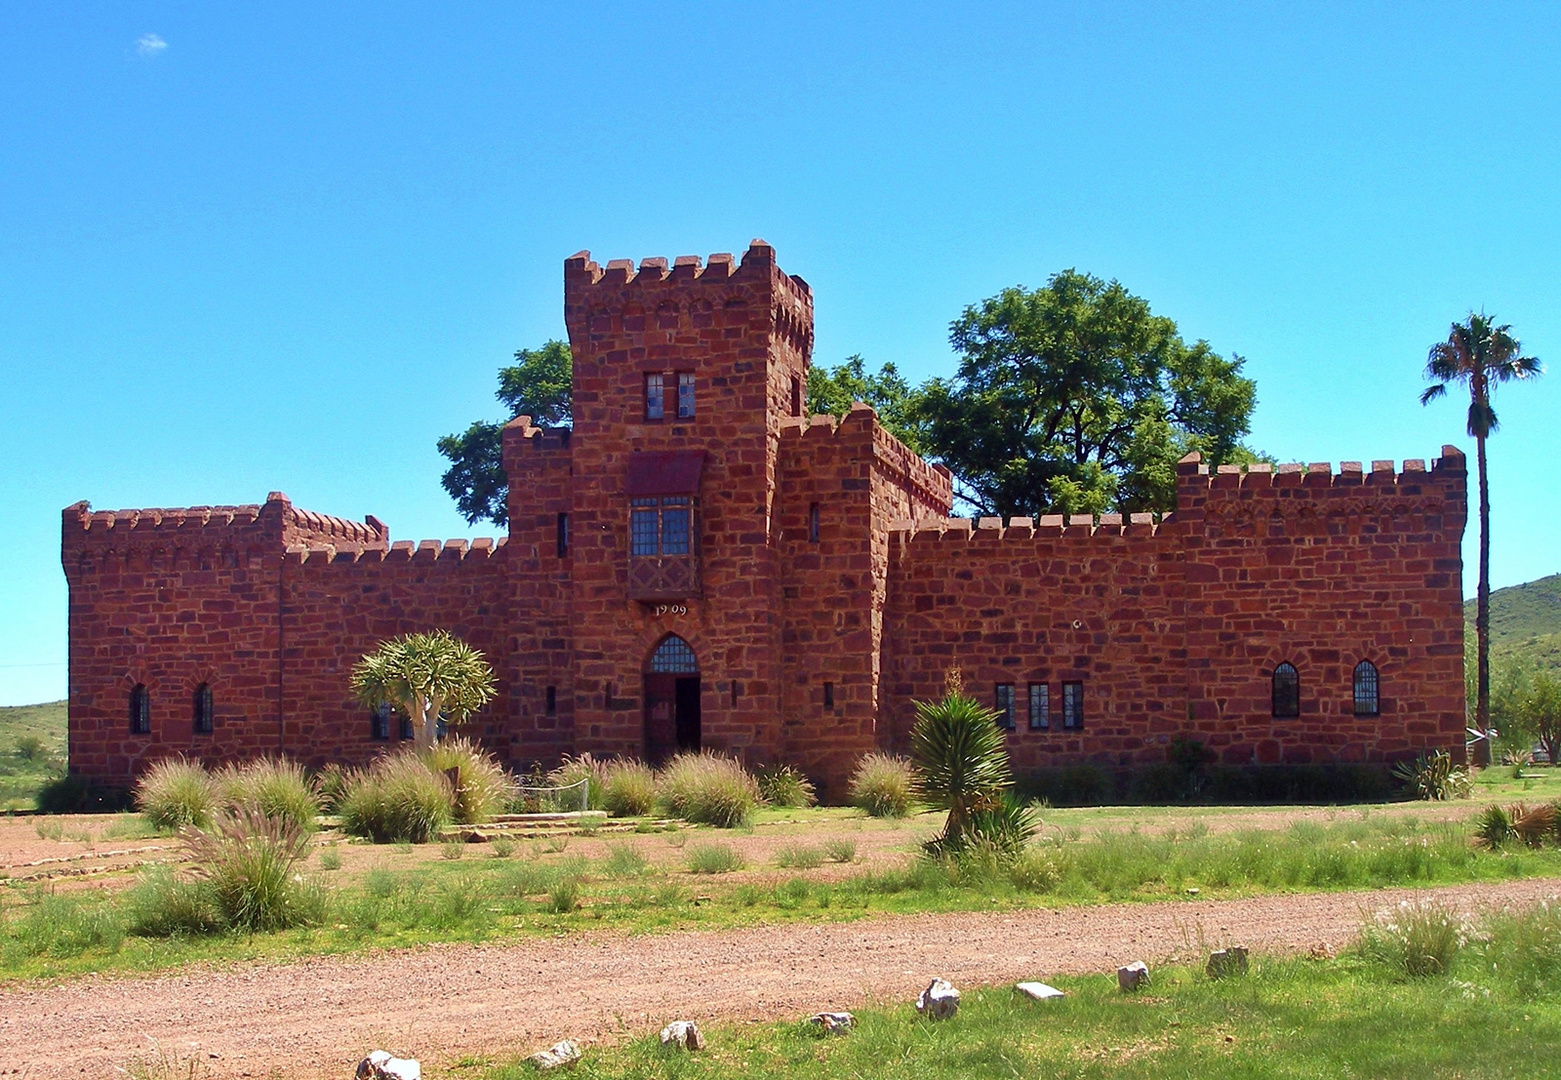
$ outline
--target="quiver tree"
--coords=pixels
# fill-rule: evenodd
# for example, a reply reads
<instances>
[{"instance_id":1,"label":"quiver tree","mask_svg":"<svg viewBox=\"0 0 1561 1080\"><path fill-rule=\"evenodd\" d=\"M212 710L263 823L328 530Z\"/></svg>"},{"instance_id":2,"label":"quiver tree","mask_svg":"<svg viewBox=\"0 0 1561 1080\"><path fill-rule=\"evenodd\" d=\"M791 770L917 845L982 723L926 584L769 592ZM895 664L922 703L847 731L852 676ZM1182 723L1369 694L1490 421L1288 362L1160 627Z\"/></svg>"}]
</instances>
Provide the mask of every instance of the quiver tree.
<instances>
[{"instance_id":1,"label":"quiver tree","mask_svg":"<svg viewBox=\"0 0 1561 1080\"><path fill-rule=\"evenodd\" d=\"M443 717L449 724L459 724L494 697L494 673L481 652L443 630L426 633L415 633L385 641L374 653L364 656L352 669L351 684L354 694L370 709L387 704L404 711L410 718L417 748L428 749L436 742L438 721Z\"/></svg>"}]
</instances>

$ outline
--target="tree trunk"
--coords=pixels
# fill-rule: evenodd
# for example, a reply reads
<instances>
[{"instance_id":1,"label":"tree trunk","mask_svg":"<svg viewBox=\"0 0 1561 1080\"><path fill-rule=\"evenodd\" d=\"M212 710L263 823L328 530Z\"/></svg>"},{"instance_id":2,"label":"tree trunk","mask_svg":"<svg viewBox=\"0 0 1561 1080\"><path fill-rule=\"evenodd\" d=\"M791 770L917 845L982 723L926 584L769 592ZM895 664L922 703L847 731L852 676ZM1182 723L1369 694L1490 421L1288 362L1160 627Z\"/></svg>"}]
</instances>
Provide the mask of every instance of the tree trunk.
<instances>
[{"instance_id":1,"label":"tree trunk","mask_svg":"<svg viewBox=\"0 0 1561 1080\"><path fill-rule=\"evenodd\" d=\"M1479 572L1476 621L1477 657L1476 728L1486 736L1477 747L1478 765L1489 765L1492 759L1489 716L1490 681L1489 659L1489 499L1486 457L1486 440L1484 436L1477 436L1477 465L1479 492Z\"/></svg>"}]
</instances>

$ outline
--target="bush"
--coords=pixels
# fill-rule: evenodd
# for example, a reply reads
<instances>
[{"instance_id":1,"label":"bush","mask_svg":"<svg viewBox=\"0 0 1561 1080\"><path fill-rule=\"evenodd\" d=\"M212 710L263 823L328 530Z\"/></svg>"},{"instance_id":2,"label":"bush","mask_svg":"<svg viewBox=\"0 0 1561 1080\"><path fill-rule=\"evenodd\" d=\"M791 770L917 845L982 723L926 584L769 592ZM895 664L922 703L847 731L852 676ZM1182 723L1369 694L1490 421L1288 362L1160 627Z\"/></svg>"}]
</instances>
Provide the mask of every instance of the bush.
<instances>
[{"instance_id":1,"label":"bush","mask_svg":"<svg viewBox=\"0 0 1561 1080\"><path fill-rule=\"evenodd\" d=\"M423 843L437 836L440 830L451 823L452 794L445 778L432 772L419 754L411 748L380 758L353 778L343 797L340 809L343 830L350 834L366 837L376 843L396 842Z\"/></svg>"},{"instance_id":2,"label":"bush","mask_svg":"<svg viewBox=\"0 0 1561 1080\"><path fill-rule=\"evenodd\" d=\"M1043 800L1053 806L1088 806L1101 805L1112 800L1115 792L1115 781L1110 773L1093 764L1074 765L1035 770L1019 778L1016 784L1016 795L1027 800Z\"/></svg>"},{"instance_id":3,"label":"bush","mask_svg":"<svg viewBox=\"0 0 1561 1080\"><path fill-rule=\"evenodd\" d=\"M825 840L822 846L824 853L830 860L840 863L850 863L855 860L857 852L857 845L855 841L845 837L832 837Z\"/></svg>"},{"instance_id":4,"label":"bush","mask_svg":"<svg viewBox=\"0 0 1561 1080\"><path fill-rule=\"evenodd\" d=\"M1429 754L1422 753L1413 761L1400 761L1393 767L1393 774L1415 798L1437 801L1467 797L1473 788L1467 768L1454 766L1447 750L1436 750Z\"/></svg>"},{"instance_id":5,"label":"bush","mask_svg":"<svg viewBox=\"0 0 1561 1080\"><path fill-rule=\"evenodd\" d=\"M425 753L424 759L431 771L442 776L452 769L457 772L450 808L452 820L458 824L480 824L490 820L506 806L514 787L496 759L464 737L456 736L438 742Z\"/></svg>"},{"instance_id":6,"label":"bush","mask_svg":"<svg viewBox=\"0 0 1561 1080\"><path fill-rule=\"evenodd\" d=\"M252 932L276 930L319 922L324 910L324 892L294 873L295 865L308 853L309 835L294 822L280 817L268 817L252 807L221 818L208 830L186 829L182 834L187 849L194 861L193 875L208 887L225 928Z\"/></svg>"},{"instance_id":7,"label":"bush","mask_svg":"<svg viewBox=\"0 0 1561 1080\"><path fill-rule=\"evenodd\" d=\"M341 801L355 774L354 771L334 762L325 765L314 778L314 785L318 794L321 808L325 813L339 813Z\"/></svg>"},{"instance_id":8,"label":"bush","mask_svg":"<svg viewBox=\"0 0 1561 1080\"><path fill-rule=\"evenodd\" d=\"M35 802L38 812L48 814L83 813L119 813L132 809L134 805L133 795L129 790L115 786L101 784L78 775L68 773L44 784L35 794Z\"/></svg>"},{"instance_id":9,"label":"bush","mask_svg":"<svg viewBox=\"0 0 1561 1080\"><path fill-rule=\"evenodd\" d=\"M863 756L859 761L849 783L849 802L874 817L902 818L909 815L914 792L914 775L910 762L903 758L875 752Z\"/></svg>"},{"instance_id":10,"label":"bush","mask_svg":"<svg viewBox=\"0 0 1561 1080\"><path fill-rule=\"evenodd\" d=\"M676 755L658 776L658 800L671 815L693 822L728 828L747 823L760 802L757 781L733 759L706 751Z\"/></svg>"},{"instance_id":11,"label":"bush","mask_svg":"<svg viewBox=\"0 0 1561 1080\"><path fill-rule=\"evenodd\" d=\"M565 756L561 764L547 775L547 782L555 787L567 787L586 780L586 805L578 809L605 810L603 799L606 763L593 757L589 752L575 757Z\"/></svg>"},{"instance_id":12,"label":"bush","mask_svg":"<svg viewBox=\"0 0 1561 1080\"><path fill-rule=\"evenodd\" d=\"M135 804L150 823L160 829L173 830L188 826L204 827L211 822L218 807L220 794L218 786L211 776L199 763L180 758L166 758L157 762L138 778L135 785Z\"/></svg>"},{"instance_id":13,"label":"bush","mask_svg":"<svg viewBox=\"0 0 1561 1080\"><path fill-rule=\"evenodd\" d=\"M319 800L302 767L296 762L283 758L260 757L238 766L227 766L216 776L216 783L226 807L236 813L254 811L266 817L287 822L306 833L316 830Z\"/></svg>"},{"instance_id":14,"label":"bush","mask_svg":"<svg viewBox=\"0 0 1561 1080\"><path fill-rule=\"evenodd\" d=\"M1483 958L1489 977L1502 979L1530 996L1552 992L1561 981L1561 905L1541 902L1533 906L1487 916L1484 928L1487 939Z\"/></svg>"},{"instance_id":15,"label":"bush","mask_svg":"<svg viewBox=\"0 0 1561 1080\"><path fill-rule=\"evenodd\" d=\"M771 806L785 808L804 808L814 805L817 800L815 787L804 774L791 765L779 765L760 770L757 777L760 793L765 802Z\"/></svg>"},{"instance_id":16,"label":"bush","mask_svg":"<svg viewBox=\"0 0 1561 1080\"><path fill-rule=\"evenodd\" d=\"M732 872L742 869L745 864L741 855L729 844L708 842L689 846L686 856L689 871L698 874L720 874Z\"/></svg>"},{"instance_id":17,"label":"bush","mask_svg":"<svg viewBox=\"0 0 1561 1080\"><path fill-rule=\"evenodd\" d=\"M136 887L129 892L126 903L130 931L138 936L155 937L209 933L224 929L224 921L213 891L207 881L182 879L166 867L154 867L146 872Z\"/></svg>"},{"instance_id":18,"label":"bush","mask_svg":"<svg viewBox=\"0 0 1561 1080\"><path fill-rule=\"evenodd\" d=\"M1019 856L1041 826L1036 804L1021 802L1009 795L1003 795L991 804L976 810L970 814L967 827L962 832L946 832L923 845L928 854L935 856L957 855L969 848L981 849L1006 866Z\"/></svg>"},{"instance_id":19,"label":"bush","mask_svg":"<svg viewBox=\"0 0 1561 1080\"><path fill-rule=\"evenodd\" d=\"M788 844L778 848L774 856L775 865L783 868L814 869L822 865L825 860L825 852L821 849L810 845Z\"/></svg>"},{"instance_id":20,"label":"bush","mask_svg":"<svg viewBox=\"0 0 1561 1080\"><path fill-rule=\"evenodd\" d=\"M623 759L607 763L602 770L602 808L614 817L640 816L649 813L655 805L656 793L656 779L651 767L637 760Z\"/></svg>"},{"instance_id":21,"label":"bush","mask_svg":"<svg viewBox=\"0 0 1561 1080\"><path fill-rule=\"evenodd\" d=\"M1463 920L1439 901L1414 902L1404 901L1394 911L1381 913L1365 923L1361 931L1361 951L1367 958L1386 965L1396 973L1413 978L1419 978L1446 974L1468 938Z\"/></svg>"},{"instance_id":22,"label":"bush","mask_svg":"<svg viewBox=\"0 0 1561 1080\"><path fill-rule=\"evenodd\" d=\"M1497 805L1491 805L1475 817L1475 838L1477 843L1490 850L1495 850L1516 837L1511 815L1508 811Z\"/></svg>"}]
</instances>

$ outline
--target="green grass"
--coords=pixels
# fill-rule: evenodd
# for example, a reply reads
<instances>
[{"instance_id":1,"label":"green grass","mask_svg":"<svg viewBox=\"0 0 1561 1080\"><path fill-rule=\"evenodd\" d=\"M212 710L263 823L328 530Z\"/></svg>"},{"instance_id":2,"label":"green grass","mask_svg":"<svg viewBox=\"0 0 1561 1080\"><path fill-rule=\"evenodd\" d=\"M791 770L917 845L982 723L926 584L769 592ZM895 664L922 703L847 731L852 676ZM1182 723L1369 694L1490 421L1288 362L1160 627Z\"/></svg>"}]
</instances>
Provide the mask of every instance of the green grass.
<instances>
[{"instance_id":1,"label":"green grass","mask_svg":"<svg viewBox=\"0 0 1561 1080\"><path fill-rule=\"evenodd\" d=\"M63 772L66 750L66 701L31 705L0 707L0 810L14 809L33 810L36 791Z\"/></svg>"}]
</instances>

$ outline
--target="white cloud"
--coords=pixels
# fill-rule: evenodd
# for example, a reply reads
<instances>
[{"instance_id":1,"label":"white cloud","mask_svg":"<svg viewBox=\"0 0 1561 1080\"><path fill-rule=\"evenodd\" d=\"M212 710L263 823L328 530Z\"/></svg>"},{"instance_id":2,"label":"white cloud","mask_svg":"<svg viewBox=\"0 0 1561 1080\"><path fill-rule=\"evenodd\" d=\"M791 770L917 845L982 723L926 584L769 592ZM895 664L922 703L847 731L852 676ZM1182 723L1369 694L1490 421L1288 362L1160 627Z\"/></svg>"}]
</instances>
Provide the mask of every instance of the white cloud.
<instances>
[{"instance_id":1,"label":"white cloud","mask_svg":"<svg viewBox=\"0 0 1561 1080\"><path fill-rule=\"evenodd\" d=\"M136 51L142 56L150 57L158 55L167 48L167 42L155 33L148 33L136 40Z\"/></svg>"}]
</instances>

